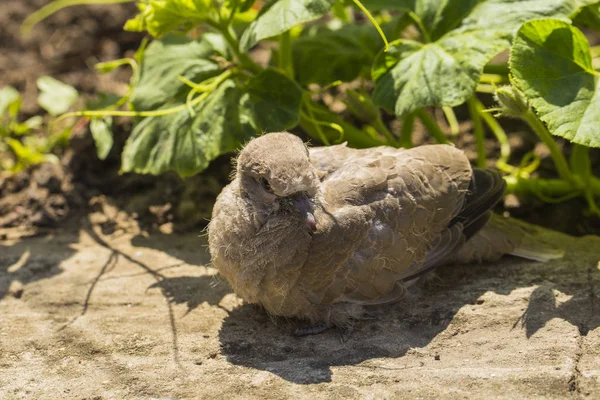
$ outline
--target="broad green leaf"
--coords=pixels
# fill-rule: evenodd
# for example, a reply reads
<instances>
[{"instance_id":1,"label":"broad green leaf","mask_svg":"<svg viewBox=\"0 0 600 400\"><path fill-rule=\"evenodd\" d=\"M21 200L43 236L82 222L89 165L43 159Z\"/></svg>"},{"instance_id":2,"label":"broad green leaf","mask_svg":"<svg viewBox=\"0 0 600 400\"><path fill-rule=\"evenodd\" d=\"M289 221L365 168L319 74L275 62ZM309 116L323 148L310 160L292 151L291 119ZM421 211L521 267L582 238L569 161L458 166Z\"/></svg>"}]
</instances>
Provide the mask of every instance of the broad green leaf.
<instances>
[{"instance_id":1,"label":"broad green leaf","mask_svg":"<svg viewBox=\"0 0 600 400\"><path fill-rule=\"evenodd\" d=\"M368 74L371 65L379 49L383 48L383 43L377 31L370 25L346 25L337 30L321 29L308 36L304 36L294 40L292 47L293 53L294 69L297 81L303 85L314 83L326 85L338 80L346 82L352 81L364 72Z\"/></svg>"},{"instance_id":2,"label":"broad green leaf","mask_svg":"<svg viewBox=\"0 0 600 400\"><path fill-rule=\"evenodd\" d=\"M321 17L329 11L336 0L278 0L266 11L247 27L241 39L241 47L242 51L247 51L261 40L273 37L285 32L297 25L315 20Z\"/></svg>"},{"instance_id":3,"label":"broad green leaf","mask_svg":"<svg viewBox=\"0 0 600 400\"><path fill-rule=\"evenodd\" d=\"M221 54L222 48L210 35L211 40L204 38L197 40L192 40L185 37L170 35L152 42L145 51L140 70L140 75L136 79L136 83L130 100L136 110L140 111L154 109L173 100L177 95L188 92L190 88L178 78L182 76L193 82L198 83L222 72L217 63L208 57Z\"/></svg>"},{"instance_id":4,"label":"broad green leaf","mask_svg":"<svg viewBox=\"0 0 600 400\"><path fill-rule=\"evenodd\" d=\"M112 117L104 117L102 118L96 118L91 120L90 125L90 130L95 143L97 155L100 160L105 160L109 154L114 142L112 131Z\"/></svg>"},{"instance_id":5,"label":"broad green leaf","mask_svg":"<svg viewBox=\"0 0 600 400\"><path fill-rule=\"evenodd\" d=\"M6 86L0 90L0 118L2 118L3 114L8 110L11 105L20 99L20 95L18 91L12 87Z\"/></svg>"},{"instance_id":6,"label":"broad green leaf","mask_svg":"<svg viewBox=\"0 0 600 400\"><path fill-rule=\"evenodd\" d=\"M373 96L374 102L389 110L395 111L396 115L403 116L419 108L430 105L441 106L456 106L461 104L473 94L483 68L492 57L504 49L504 44L497 41L494 36L485 38L488 35L471 33L446 37L434 43L427 44L406 40L400 40L392 43L389 52L382 55L374 64L373 77L377 82ZM389 64L393 66L388 72Z\"/></svg>"},{"instance_id":7,"label":"broad green leaf","mask_svg":"<svg viewBox=\"0 0 600 400\"><path fill-rule=\"evenodd\" d=\"M187 109L177 113L159 117L149 117L142 120L134 129L126 144L122 156L122 171L128 172L146 173L156 175L169 171L176 171L182 176L189 176L201 171L208 166L208 163L222 153L232 151L242 142L248 139L254 132L248 121L242 121L239 112L239 102L242 94L233 81L229 80L223 83L203 102L195 108L195 117L191 116Z\"/></svg>"},{"instance_id":8,"label":"broad green leaf","mask_svg":"<svg viewBox=\"0 0 600 400\"><path fill-rule=\"evenodd\" d=\"M407 40L399 40L392 43L388 53L381 53L375 61L372 72L376 85L373 97L376 103L396 113L399 118L423 106L456 106L465 102L474 92L484 67L495 55L509 47L513 36L521 23L533 19L548 17L566 18L577 10L580 4L577 0L530 0L526 1L506 0L416 0L415 12L423 21L433 42L424 44Z\"/></svg>"},{"instance_id":9,"label":"broad green leaf","mask_svg":"<svg viewBox=\"0 0 600 400\"><path fill-rule=\"evenodd\" d=\"M247 92L241 97L241 104L243 111L250 116L253 126L257 132L271 132L289 129L297 125L299 120L299 112L302 95L302 90L299 86L284 75L272 69L266 69L254 78L253 78L245 89Z\"/></svg>"},{"instance_id":10,"label":"broad green leaf","mask_svg":"<svg viewBox=\"0 0 600 400\"><path fill-rule=\"evenodd\" d=\"M551 133L582 145L600 148L600 86L598 80L598 73L592 68L590 49L587 39L582 32L563 21L554 19L529 21L521 27L517 34L512 48L510 66L514 83L526 96L540 118L547 126Z\"/></svg>"},{"instance_id":11,"label":"broad green leaf","mask_svg":"<svg viewBox=\"0 0 600 400\"><path fill-rule=\"evenodd\" d=\"M38 88L40 91L38 98L38 104L51 115L56 115L64 113L77 101L79 95L76 89L49 76L45 76L38 78L37 83Z\"/></svg>"},{"instance_id":12,"label":"broad green leaf","mask_svg":"<svg viewBox=\"0 0 600 400\"><path fill-rule=\"evenodd\" d=\"M191 116L187 110L165 116L145 118L135 127L123 150L122 171L157 174L172 170L183 176L189 176L202 171L210 161L221 154L233 151L255 134L264 131L277 131L291 128L297 124L301 92L295 83L274 70L266 70L251 80L245 88L238 87L233 79L226 80L201 103L194 108L195 115Z\"/></svg>"}]
</instances>

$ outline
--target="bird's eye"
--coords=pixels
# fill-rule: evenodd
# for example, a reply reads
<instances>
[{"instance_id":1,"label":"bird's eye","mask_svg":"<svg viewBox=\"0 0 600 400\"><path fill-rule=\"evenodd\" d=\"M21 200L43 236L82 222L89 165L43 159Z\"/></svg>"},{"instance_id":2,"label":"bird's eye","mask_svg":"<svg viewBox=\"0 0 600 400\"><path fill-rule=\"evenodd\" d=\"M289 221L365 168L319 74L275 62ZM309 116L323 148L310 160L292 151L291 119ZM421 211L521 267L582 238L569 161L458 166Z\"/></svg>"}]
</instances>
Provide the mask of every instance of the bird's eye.
<instances>
[{"instance_id":1,"label":"bird's eye","mask_svg":"<svg viewBox=\"0 0 600 400\"><path fill-rule=\"evenodd\" d=\"M257 179L259 183L263 188L266 191L270 193L273 193L271 186L267 179L266 179L262 177Z\"/></svg>"}]
</instances>

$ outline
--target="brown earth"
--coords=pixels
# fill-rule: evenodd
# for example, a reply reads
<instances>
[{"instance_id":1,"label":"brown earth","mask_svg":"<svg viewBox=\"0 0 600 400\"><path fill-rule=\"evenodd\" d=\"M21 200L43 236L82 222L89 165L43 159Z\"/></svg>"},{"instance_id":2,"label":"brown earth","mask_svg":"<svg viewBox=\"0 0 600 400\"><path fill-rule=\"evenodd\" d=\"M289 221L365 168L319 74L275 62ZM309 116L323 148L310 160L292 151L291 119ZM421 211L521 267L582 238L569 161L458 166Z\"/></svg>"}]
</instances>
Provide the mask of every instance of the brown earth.
<instances>
[{"instance_id":1,"label":"brown earth","mask_svg":"<svg viewBox=\"0 0 600 400\"><path fill-rule=\"evenodd\" d=\"M439 271L439 278L414 291L401 303L372 310L369 319L359 321L346 343L334 329L313 337L296 338L291 333L297 322L270 319L263 311L242 303L208 265L205 238L196 235L143 235L132 220L127 230L106 236L94 221L103 221L103 213L93 213L89 224L79 232L57 231L53 235L0 243L0 399L38 398L99 399L185 398L270 399L307 397L316 398L600 398L600 237L574 238L548 231L544 237L567 248L565 259L543 264L508 258L490 265L449 267Z\"/></svg>"}]
</instances>

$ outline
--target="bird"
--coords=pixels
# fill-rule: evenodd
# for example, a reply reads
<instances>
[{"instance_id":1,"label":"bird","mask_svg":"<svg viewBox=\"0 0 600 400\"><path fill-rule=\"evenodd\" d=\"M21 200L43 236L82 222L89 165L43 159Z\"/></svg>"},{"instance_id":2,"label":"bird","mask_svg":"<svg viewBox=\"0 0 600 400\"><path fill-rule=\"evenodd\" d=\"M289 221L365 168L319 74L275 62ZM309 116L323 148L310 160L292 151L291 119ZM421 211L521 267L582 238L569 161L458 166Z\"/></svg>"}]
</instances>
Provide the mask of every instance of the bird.
<instances>
[{"instance_id":1,"label":"bird","mask_svg":"<svg viewBox=\"0 0 600 400\"><path fill-rule=\"evenodd\" d=\"M361 316L366 306L375 306L400 301L408 290L419 278L442 265L494 261L507 253L539 262L562 257L563 252L533 237L526 227L494 214L490 210L503 198L505 183L500 173L492 169L473 168L463 151L449 144L425 145L408 149L385 146L357 150L344 144L311 148L297 136L287 132L273 132L251 139L238 154L231 181L217 197L208 227L208 241L212 264L245 302L262 306L270 315L307 321L307 327L296 330L297 335L316 334L332 327L348 328Z\"/></svg>"}]
</instances>

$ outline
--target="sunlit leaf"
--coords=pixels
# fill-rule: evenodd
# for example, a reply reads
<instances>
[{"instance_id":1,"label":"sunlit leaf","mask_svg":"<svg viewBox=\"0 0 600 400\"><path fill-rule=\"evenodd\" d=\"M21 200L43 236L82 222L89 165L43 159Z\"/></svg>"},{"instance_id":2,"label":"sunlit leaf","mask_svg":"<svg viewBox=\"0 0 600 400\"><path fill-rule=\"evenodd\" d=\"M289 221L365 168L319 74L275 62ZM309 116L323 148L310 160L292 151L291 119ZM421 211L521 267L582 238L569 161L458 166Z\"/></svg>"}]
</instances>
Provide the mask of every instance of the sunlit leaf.
<instances>
[{"instance_id":1,"label":"sunlit leaf","mask_svg":"<svg viewBox=\"0 0 600 400\"><path fill-rule=\"evenodd\" d=\"M100 118L92 119L90 123L90 130L95 143L97 156L101 160L105 160L110 152L114 141L112 131L112 117L104 117Z\"/></svg>"},{"instance_id":2,"label":"sunlit leaf","mask_svg":"<svg viewBox=\"0 0 600 400\"><path fill-rule=\"evenodd\" d=\"M51 115L58 115L66 112L78 99L78 92L73 87L48 76L44 76L37 79L37 85L40 92L38 99L39 105L47 111Z\"/></svg>"},{"instance_id":3,"label":"sunlit leaf","mask_svg":"<svg viewBox=\"0 0 600 400\"><path fill-rule=\"evenodd\" d=\"M4 113L9 109L9 107L20 99L20 95L18 91L12 87L6 86L0 90L0 119Z\"/></svg>"},{"instance_id":4,"label":"sunlit leaf","mask_svg":"<svg viewBox=\"0 0 600 400\"><path fill-rule=\"evenodd\" d=\"M499 52L508 48L516 30L525 21L547 17L567 18L579 8L580 4L577 0L531 0L525 1L503 0L416 0L415 13L421 18L427 34L434 42L423 43L407 40L399 40L392 43L389 52L380 54L374 65L373 76L376 82L374 97L375 102L401 117L423 106L456 106L465 102L474 92L485 65Z\"/></svg>"},{"instance_id":5,"label":"sunlit leaf","mask_svg":"<svg viewBox=\"0 0 600 400\"><path fill-rule=\"evenodd\" d=\"M272 5L267 11L263 13L253 22L248 26L243 35L241 41L241 50L246 51L252 47L261 40L273 37L285 32L297 25L315 20L321 17L329 11L336 0L279 0Z\"/></svg>"},{"instance_id":6,"label":"sunlit leaf","mask_svg":"<svg viewBox=\"0 0 600 400\"><path fill-rule=\"evenodd\" d=\"M178 94L187 93L191 88L186 85L178 78L181 76L196 83L217 75L222 71L217 62L209 57L222 55L224 45L211 35L195 41L185 37L170 35L158 40L154 40L145 51L138 78L133 90L132 96L130 100L136 110L149 110L173 100Z\"/></svg>"},{"instance_id":7,"label":"sunlit leaf","mask_svg":"<svg viewBox=\"0 0 600 400\"><path fill-rule=\"evenodd\" d=\"M523 25L516 36L512 49L510 66L515 85L522 90L541 120L545 123L552 134L565 138L573 142L587 146L600 147L600 87L598 73L593 69L588 41L581 31L563 21L552 19L531 21Z\"/></svg>"},{"instance_id":8,"label":"sunlit leaf","mask_svg":"<svg viewBox=\"0 0 600 400\"><path fill-rule=\"evenodd\" d=\"M183 176L188 176L202 171L211 160L224 153L232 152L254 135L266 131L278 131L291 128L297 124L301 92L295 83L277 71L268 69L250 80L247 85L240 88L233 79L226 80L202 102L195 107L193 116L186 110L165 116L145 118L135 127L124 149L122 167L123 171L156 174L172 170Z\"/></svg>"}]
</instances>

